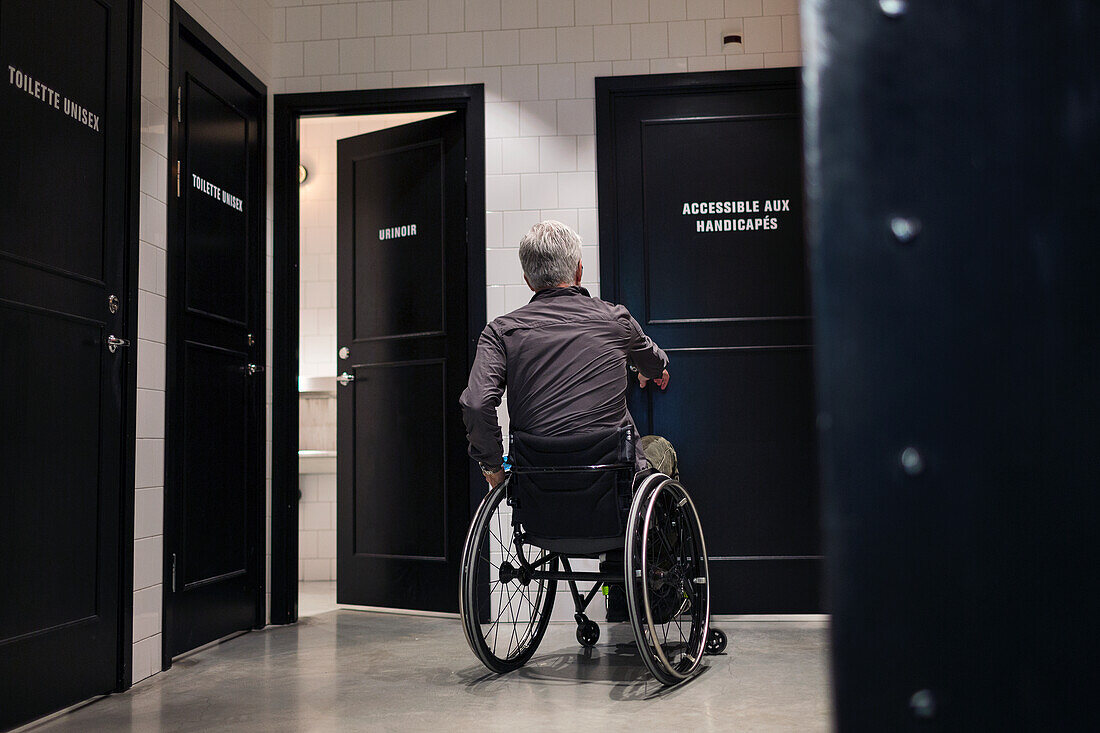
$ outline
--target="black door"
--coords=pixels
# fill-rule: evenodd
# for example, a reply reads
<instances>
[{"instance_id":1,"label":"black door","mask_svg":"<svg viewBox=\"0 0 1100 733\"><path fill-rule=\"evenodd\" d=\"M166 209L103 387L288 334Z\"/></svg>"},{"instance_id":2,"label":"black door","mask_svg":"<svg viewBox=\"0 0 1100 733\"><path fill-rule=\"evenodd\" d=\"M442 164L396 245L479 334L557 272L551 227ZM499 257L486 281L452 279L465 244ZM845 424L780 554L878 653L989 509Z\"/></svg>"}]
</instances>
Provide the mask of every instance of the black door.
<instances>
[{"instance_id":1,"label":"black door","mask_svg":"<svg viewBox=\"0 0 1100 733\"><path fill-rule=\"evenodd\" d=\"M796 68L703 75L597 80L602 293L626 306L670 357L670 385L666 393L630 388L628 404L642 431L667 436L679 452L682 479L700 507L710 556L714 610L718 613L818 612L821 561L811 364L812 358L803 230L800 95Z\"/></svg>"},{"instance_id":2,"label":"black door","mask_svg":"<svg viewBox=\"0 0 1100 733\"><path fill-rule=\"evenodd\" d=\"M349 380L338 388L338 542L337 595L340 603L451 612L457 611L458 565L469 513L467 456L458 399L466 380L467 290L464 130L462 112L338 141L338 339L341 349L338 367Z\"/></svg>"},{"instance_id":3,"label":"black door","mask_svg":"<svg viewBox=\"0 0 1100 733\"><path fill-rule=\"evenodd\" d=\"M170 228L166 510L166 657L171 657L231 633L263 624L264 414L265 354L263 240L262 122L264 98L261 85L230 61L228 55L184 20L174 41L172 93L179 95L169 143L179 176L170 205Z\"/></svg>"},{"instance_id":4,"label":"black door","mask_svg":"<svg viewBox=\"0 0 1100 733\"><path fill-rule=\"evenodd\" d=\"M128 95L130 4L105 0L4 1L0 3L0 63L5 78L0 88L0 419L4 423L0 451L0 729L116 688L119 661L120 533L124 396L130 348L108 349L109 339L128 335L126 267L130 181L128 173L130 126Z\"/></svg>"}]
</instances>

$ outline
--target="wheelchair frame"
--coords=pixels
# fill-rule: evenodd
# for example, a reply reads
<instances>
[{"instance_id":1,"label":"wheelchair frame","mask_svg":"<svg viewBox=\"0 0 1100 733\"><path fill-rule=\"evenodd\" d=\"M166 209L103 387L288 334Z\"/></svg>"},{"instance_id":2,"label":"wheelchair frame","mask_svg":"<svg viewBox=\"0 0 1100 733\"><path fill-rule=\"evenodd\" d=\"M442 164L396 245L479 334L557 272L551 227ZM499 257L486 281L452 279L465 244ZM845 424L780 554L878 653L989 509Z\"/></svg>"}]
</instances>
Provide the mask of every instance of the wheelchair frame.
<instances>
[{"instance_id":1,"label":"wheelchair frame","mask_svg":"<svg viewBox=\"0 0 1100 733\"><path fill-rule=\"evenodd\" d=\"M464 549L459 607L467 640L474 653L493 672L504 673L523 666L533 654L546 630L559 580L568 583L574 606L578 641L585 647L595 646L600 636L599 626L584 614L604 585L622 585L626 591L628 615L641 656L651 673L664 685L675 685L698 673L703 654L719 654L726 646L725 634L709 627L709 573L701 525L693 504L681 484L660 473L636 477L623 545L624 573L573 571L569 559L592 558L605 553L550 550L528 541L520 523L509 519L508 545L498 519L498 534L493 534L489 523L504 501L511 507L515 503L509 491L513 475L573 472L633 471L633 464L600 464L580 466L514 468L505 481L486 495L471 525ZM517 593L528 600L532 613L521 633L516 631L522 624L513 611L510 638L517 641L514 653L510 642L504 657L495 653L500 631L495 628L492 649L481 617L492 612L492 588L495 582L501 587L501 598L515 582L508 604ZM678 559L668 542L647 560L650 533L660 535L661 528L654 524L655 512L663 518L666 528L679 526ZM662 641L660 629L681 615L690 609L690 632L669 643L667 628ZM511 552L516 563L504 559L497 564L493 579L493 550L487 556L481 548L495 539L498 543L497 553ZM594 582L591 590L582 594L577 583ZM526 590L533 583L538 584L535 603ZM541 554L532 562L524 551L536 550ZM487 565L490 569L483 579L480 573ZM491 626L501 623L501 613ZM486 586L489 601L484 607ZM693 568L685 574L684 564ZM666 557L655 559L662 551Z\"/></svg>"}]
</instances>

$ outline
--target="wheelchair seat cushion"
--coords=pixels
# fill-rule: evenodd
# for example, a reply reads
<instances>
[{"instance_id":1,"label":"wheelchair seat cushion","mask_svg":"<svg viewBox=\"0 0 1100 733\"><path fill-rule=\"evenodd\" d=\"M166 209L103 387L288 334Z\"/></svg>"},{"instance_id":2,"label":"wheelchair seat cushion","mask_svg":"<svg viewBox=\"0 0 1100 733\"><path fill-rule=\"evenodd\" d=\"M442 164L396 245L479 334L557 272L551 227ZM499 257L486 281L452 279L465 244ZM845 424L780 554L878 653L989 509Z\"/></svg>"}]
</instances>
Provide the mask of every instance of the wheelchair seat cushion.
<instances>
[{"instance_id":1,"label":"wheelchair seat cushion","mask_svg":"<svg viewBox=\"0 0 1100 733\"><path fill-rule=\"evenodd\" d=\"M510 459L514 467L511 482L513 501L513 521L521 523L529 542L552 549L565 549L562 540L579 540L577 547L604 549L621 545L624 531L624 497L629 500L634 464L632 430L626 427L574 435L546 437L514 432L510 444ZM615 465L614 469L589 470L584 467ZM540 469L569 469L558 472Z\"/></svg>"}]
</instances>

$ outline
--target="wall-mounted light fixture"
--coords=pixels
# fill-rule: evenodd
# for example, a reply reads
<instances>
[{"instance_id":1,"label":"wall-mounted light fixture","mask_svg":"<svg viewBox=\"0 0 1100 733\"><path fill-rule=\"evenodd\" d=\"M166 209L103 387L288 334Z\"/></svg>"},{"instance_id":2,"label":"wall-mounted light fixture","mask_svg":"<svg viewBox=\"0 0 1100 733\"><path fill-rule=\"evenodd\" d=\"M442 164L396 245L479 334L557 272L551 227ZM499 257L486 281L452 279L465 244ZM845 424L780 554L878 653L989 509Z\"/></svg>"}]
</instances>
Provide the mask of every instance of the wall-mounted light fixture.
<instances>
[{"instance_id":1,"label":"wall-mounted light fixture","mask_svg":"<svg viewBox=\"0 0 1100 733\"><path fill-rule=\"evenodd\" d=\"M304 184L308 177L308 171L305 166L300 164L299 167L299 185Z\"/></svg>"},{"instance_id":2,"label":"wall-mounted light fixture","mask_svg":"<svg viewBox=\"0 0 1100 733\"><path fill-rule=\"evenodd\" d=\"M728 34L723 36L723 47L731 44L742 44L742 36L739 34Z\"/></svg>"}]
</instances>

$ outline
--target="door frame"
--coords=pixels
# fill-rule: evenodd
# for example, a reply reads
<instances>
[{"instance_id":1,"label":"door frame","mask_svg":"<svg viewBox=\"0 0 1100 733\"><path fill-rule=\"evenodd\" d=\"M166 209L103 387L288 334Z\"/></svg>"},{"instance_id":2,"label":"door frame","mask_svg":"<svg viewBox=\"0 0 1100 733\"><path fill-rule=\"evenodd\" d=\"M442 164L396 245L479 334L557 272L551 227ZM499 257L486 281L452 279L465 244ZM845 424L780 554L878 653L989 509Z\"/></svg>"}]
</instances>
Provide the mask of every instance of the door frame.
<instances>
[{"instance_id":1,"label":"door frame","mask_svg":"<svg viewBox=\"0 0 1100 733\"><path fill-rule=\"evenodd\" d=\"M450 110L464 112L466 157L467 267L468 336L467 341L467 367L472 366L477 340L486 320L485 271L485 161L484 84L308 93L282 94L274 96L273 326L272 367L271 620L275 625L298 621L298 445L299 247L299 196L298 167L300 162L299 119L308 116L337 116ZM474 468L470 466L470 486L474 486Z\"/></svg>"},{"instance_id":2,"label":"door frame","mask_svg":"<svg viewBox=\"0 0 1100 733\"><path fill-rule=\"evenodd\" d=\"M179 68L180 38L186 36L191 43L200 47L224 71L260 100L257 183L254 187L250 227L259 233L259 242L250 264L259 275L261 287L266 294L266 260L267 87L206 30L203 26L174 1L170 8L169 49L169 108L172 100L171 88L174 84L174 71ZM172 122L170 109L168 140L168 194L167 211L168 295L166 309L166 409L171 402L179 374L178 359L174 358L174 335L180 327L181 289L177 281L183 266L176 222L179 216L179 197L171 195L178 173L171 161L179 159L177 124ZM174 515L172 466L182 458L182 445L170 438L180 435L183 426L167 420L165 436L164 532L162 578L162 671L172 667L171 644L173 604L169 581L171 570L171 550L180 539ZM263 551L257 553L259 583L256 595L253 628L263 628L266 618L266 582ZM257 512L251 519L261 539L265 537L266 506L263 482L258 480L251 488L250 499ZM251 316L255 318L257 332L266 335L266 295ZM260 433L266 432L266 405L260 405L257 422ZM260 445L264 445L266 436L261 435ZM262 453L258 460L265 462Z\"/></svg>"}]
</instances>

